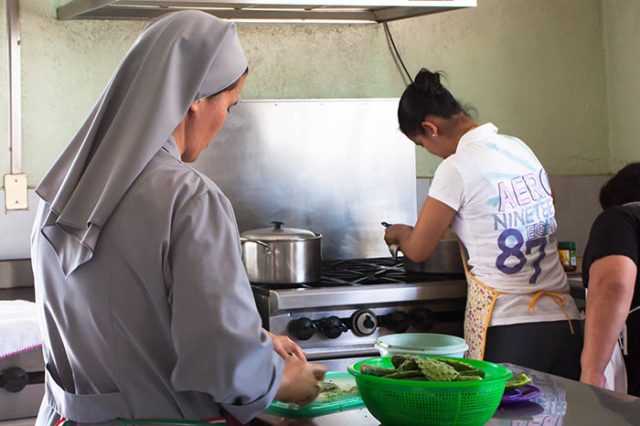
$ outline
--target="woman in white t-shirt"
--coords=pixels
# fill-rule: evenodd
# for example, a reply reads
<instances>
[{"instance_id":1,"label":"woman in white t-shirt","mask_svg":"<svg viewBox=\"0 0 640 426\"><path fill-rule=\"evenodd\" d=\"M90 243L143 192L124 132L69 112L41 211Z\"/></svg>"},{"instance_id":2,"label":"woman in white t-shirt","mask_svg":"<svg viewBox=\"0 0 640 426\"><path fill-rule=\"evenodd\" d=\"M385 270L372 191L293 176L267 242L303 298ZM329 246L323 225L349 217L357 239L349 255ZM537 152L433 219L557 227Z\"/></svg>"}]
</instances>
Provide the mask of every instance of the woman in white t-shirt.
<instances>
[{"instance_id":1,"label":"woman in white t-shirt","mask_svg":"<svg viewBox=\"0 0 640 426\"><path fill-rule=\"evenodd\" d=\"M569 293L567 278L558 258L553 198L546 172L532 151L520 139L500 134L492 123L478 125L440 82L440 74L422 69L400 98L398 117L401 131L418 145L444 160L436 170L427 198L415 226L395 225L387 228L385 239L388 244L398 244L405 256L416 262L426 260L432 253L450 225L466 249L467 280L469 284L465 324L465 338L470 347L469 357L497 362L508 362L575 379L579 378L582 337L577 308Z\"/></svg>"}]
</instances>

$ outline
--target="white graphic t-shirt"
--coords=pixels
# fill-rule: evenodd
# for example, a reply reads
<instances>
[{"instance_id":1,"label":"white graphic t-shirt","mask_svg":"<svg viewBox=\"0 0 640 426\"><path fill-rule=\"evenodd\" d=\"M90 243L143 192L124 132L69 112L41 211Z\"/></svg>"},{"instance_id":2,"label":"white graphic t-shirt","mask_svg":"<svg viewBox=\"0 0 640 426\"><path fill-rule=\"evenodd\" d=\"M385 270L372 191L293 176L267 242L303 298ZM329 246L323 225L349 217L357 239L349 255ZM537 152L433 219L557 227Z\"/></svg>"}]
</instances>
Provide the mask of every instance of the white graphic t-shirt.
<instances>
[{"instance_id":1,"label":"white graphic t-shirt","mask_svg":"<svg viewBox=\"0 0 640 426\"><path fill-rule=\"evenodd\" d=\"M551 189L546 172L532 151L520 139L498 134L494 124L487 123L468 132L462 137L454 154L444 160L436 170L428 195L446 204L458 212L451 226L468 250L470 270L479 280L505 294L500 296L495 305L490 325L502 325L567 319L560 307L549 297L540 297L533 313L529 308L532 294L538 291L569 292L567 277L558 259L555 213ZM573 299L565 295L566 309L571 319L578 319L579 315Z\"/></svg>"}]
</instances>

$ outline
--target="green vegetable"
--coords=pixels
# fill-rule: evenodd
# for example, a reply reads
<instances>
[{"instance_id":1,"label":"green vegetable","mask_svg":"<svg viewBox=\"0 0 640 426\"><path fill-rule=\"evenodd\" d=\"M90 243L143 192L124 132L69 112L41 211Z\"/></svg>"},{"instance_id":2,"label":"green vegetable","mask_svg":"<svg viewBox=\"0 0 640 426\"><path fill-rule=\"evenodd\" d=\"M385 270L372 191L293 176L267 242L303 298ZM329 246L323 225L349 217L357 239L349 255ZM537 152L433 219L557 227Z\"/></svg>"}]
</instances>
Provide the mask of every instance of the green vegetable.
<instances>
[{"instance_id":1,"label":"green vegetable","mask_svg":"<svg viewBox=\"0 0 640 426\"><path fill-rule=\"evenodd\" d=\"M483 377L471 375L464 375L460 374L455 380L456 381L480 381L484 378Z\"/></svg>"},{"instance_id":2,"label":"green vegetable","mask_svg":"<svg viewBox=\"0 0 640 426\"><path fill-rule=\"evenodd\" d=\"M402 371L398 370L398 371L393 373L386 376L385 375L386 378L403 379L414 379L412 378L420 379L424 379L424 376L420 370L408 370Z\"/></svg>"},{"instance_id":3,"label":"green vegetable","mask_svg":"<svg viewBox=\"0 0 640 426\"><path fill-rule=\"evenodd\" d=\"M512 388L522 386L530 382L531 382L532 379L525 374L521 373L515 376L514 376L506 382L506 388Z\"/></svg>"},{"instance_id":4,"label":"green vegetable","mask_svg":"<svg viewBox=\"0 0 640 426\"><path fill-rule=\"evenodd\" d=\"M422 372L427 379L431 381L446 382L454 381L458 377L459 373L454 368L449 365L435 359L425 358L420 358L416 360Z\"/></svg>"},{"instance_id":5,"label":"green vegetable","mask_svg":"<svg viewBox=\"0 0 640 426\"><path fill-rule=\"evenodd\" d=\"M415 359L407 359L398 367L396 367L398 371L411 371L420 370L420 368L417 363Z\"/></svg>"},{"instance_id":6,"label":"green vegetable","mask_svg":"<svg viewBox=\"0 0 640 426\"><path fill-rule=\"evenodd\" d=\"M320 392L318 397L318 401L323 401L328 402L336 399L343 396L348 395L358 395L358 390L357 386L353 386L347 389L339 388L341 387L331 381L327 381L322 383Z\"/></svg>"},{"instance_id":7,"label":"green vegetable","mask_svg":"<svg viewBox=\"0 0 640 426\"><path fill-rule=\"evenodd\" d=\"M391 359L391 361L393 365L396 369L400 367L404 362L410 359L414 359L416 357L412 357L403 355L393 355Z\"/></svg>"},{"instance_id":8,"label":"green vegetable","mask_svg":"<svg viewBox=\"0 0 640 426\"><path fill-rule=\"evenodd\" d=\"M323 382L321 385L320 393L334 392L340 390L339 386L332 382Z\"/></svg>"},{"instance_id":9,"label":"green vegetable","mask_svg":"<svg viewBox=\"0 0 640 426\"><path fill-rule=\"evenodd\" d=\"M435 359L442 362L452 367L457 371L461 373L463 372L470 371L477 371L477 369L472 366L471 365L464 362L450 359L438 358Z\"/></svg>"},{"instance_id":10,"label":"green vegetable","mask_svg":"<svg viewBox=\"0 0 640 426\"><path fill-rule=\"evenodd\" d=\"M484 371L480 370L465 362L461 361L443 358L426 358L408 355L393 355L391 359L394 368L384 368L365 364L361 368L361 373L375 376L395 379L420 380L439 382L464 381L481 381L485 376Z\"/></svg>"},{"instance_id":11,"label":"green vegetable","mask_svg":"<svg viewBox=\"0 0 640 426\"><path fill-rule=\"evenodd\" d=\"M373 366L368 364L362 365L361 372L361 373L380 377L383 377L396 372L396 370L395 369L391 369Z\"/></svg>"},{"instance_id":12,"label":"green vegetable","mask_svg":"<svg viewBox=\"0 0 640 426\"><path fill-rule=\"evenodd\" d=\"M476 369L472 369L474 370L464 371L459 373L461 377L462 376L480 376L478 377L484 378L485 376L485 372L481 370Z\"/></svg>"}]
</instances>

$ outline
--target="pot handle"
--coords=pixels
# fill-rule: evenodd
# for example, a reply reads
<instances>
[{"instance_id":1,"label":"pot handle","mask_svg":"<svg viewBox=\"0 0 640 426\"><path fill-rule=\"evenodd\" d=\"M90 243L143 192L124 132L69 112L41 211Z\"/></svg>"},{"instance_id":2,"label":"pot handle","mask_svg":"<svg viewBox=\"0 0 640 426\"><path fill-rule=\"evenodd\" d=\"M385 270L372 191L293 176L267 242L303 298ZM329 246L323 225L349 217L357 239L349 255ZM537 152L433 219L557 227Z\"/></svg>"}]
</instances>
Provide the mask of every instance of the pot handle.
<instances>
[{"instance_id":1,"label":"pot handle","mask_svg":"<svg viewBox=\"0 0 640 426\"><path fill-rule=\"evenodd\" d=\"M260 240L247 239L247 238L240 237L241 244L244 244L248 242L252 242L264 247L266 254L271 254L272 252L270 246L266 243Z\"/></svg>"}]
</instances>

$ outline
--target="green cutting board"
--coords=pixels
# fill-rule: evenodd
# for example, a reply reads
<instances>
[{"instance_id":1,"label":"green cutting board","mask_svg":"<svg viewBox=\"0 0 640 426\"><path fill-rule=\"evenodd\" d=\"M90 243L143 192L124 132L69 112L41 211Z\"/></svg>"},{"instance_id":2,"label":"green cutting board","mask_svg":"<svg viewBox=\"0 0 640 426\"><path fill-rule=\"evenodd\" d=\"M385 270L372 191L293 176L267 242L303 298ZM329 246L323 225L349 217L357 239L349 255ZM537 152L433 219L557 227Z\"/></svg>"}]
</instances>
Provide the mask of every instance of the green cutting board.
<instances>
[{"instance_id":1,"label":"green cutting board","mask_svg":"<svg viewBox=\"0 0 640 426\"><path fill-rule=\"evenodd\" d=\"M358 392L354 377L346 372L333 371L326 373L324 382L331 382L338 386L341 392L337 393L333 392L321 392L317 399L304 407L293 403L287 403L275 400L267 409L265 413L287 417L314 417L357 408L365 406Z\"/></svg>"}]
</instances>

